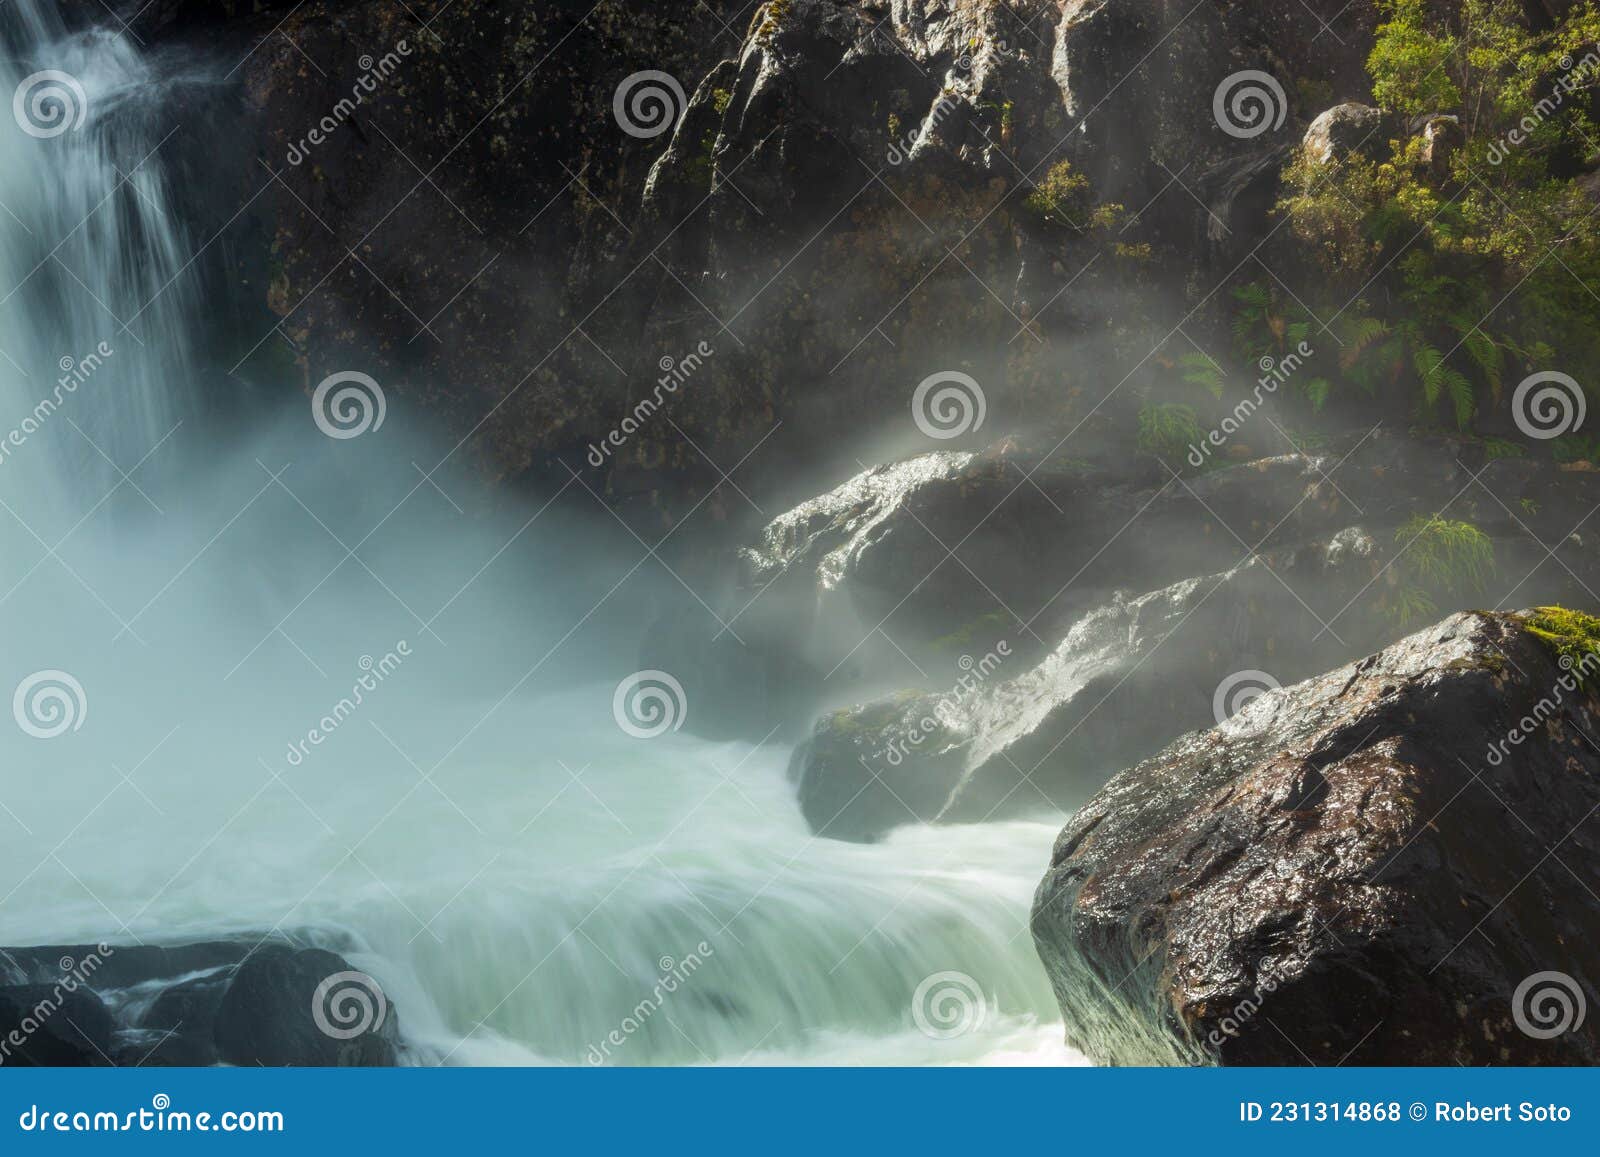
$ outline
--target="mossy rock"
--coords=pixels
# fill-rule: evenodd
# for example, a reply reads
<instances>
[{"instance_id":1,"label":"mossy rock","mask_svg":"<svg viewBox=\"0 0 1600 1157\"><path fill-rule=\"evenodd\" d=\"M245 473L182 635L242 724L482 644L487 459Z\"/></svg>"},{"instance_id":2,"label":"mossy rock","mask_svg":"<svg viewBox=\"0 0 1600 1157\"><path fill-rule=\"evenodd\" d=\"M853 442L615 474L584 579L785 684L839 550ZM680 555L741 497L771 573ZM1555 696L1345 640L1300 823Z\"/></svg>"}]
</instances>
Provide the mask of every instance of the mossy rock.
<instances>
[{"instance_id":1,"label":"mossy rock","mask_svg":"<svg viewBox=\"0 0 1600 1157\"><path fill-rule=\"evenodd\" d=\"M1588 672L1600 659L1600 618L1562 607L1553 606L1536 608L1522 619L1524 627L1554 651L1562 667L1573 672L1580 686L1586 685Z\"/></svg>"}]
</instances>

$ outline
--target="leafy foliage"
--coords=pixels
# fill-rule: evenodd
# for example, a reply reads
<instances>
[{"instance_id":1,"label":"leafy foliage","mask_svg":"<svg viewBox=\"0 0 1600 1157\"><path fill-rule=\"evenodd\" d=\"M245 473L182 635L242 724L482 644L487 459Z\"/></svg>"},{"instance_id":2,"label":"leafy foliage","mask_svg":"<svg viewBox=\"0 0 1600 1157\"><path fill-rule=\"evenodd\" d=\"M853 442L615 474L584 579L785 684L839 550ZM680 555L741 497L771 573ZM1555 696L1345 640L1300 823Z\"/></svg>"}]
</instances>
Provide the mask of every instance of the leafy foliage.
<instances>
[{"instance_id":1,"label":"leafy foliage","mask_svg":"<svg viewBox=\"0 0 1600 1157\"><path fill-rule=\"evenodd\" d=\"M1566 463L1583 461L1600 462L1600 438L1579 434L1570 434L1554 440L1552 444L1552 454L1556 461Z\"/></svg>"},{"instance_id":2,"label":"leafy foliage","mask_svg":"<svg viewBox=\"0 0 1600 1157\"><path fill-rule=\"evenodd\" d=\"M1221 399L1224 390L1223 369L1208 355L1198 352L1192 352L1179 357L1178 365L1182 372L1183 380L1191 384L1203 386L1215 398Z\"/></svg>"},{"instance_id":3,"label":"leafy foliage","mask_svg":"<svg viewBox=\"0 0 1600 1157\"><path fill-rule=\"evenodd\" d=\"M1062 160L1049 168L1042 180L1035 184L1023 201L1027 209L1043 221L1062 224L1080 233L1095 227L1106 227L1121 213L1121 205L1098 205L1094 204L1089 179L1074 170L1069 160Z\"/></svg>"},{"instance_id":4,"label":"leafy foliage","mask_svg":"<svg viewBox=\"0 0 1600 1157\"><path fill-rule=\"evenodd\" d=\"M1537 369L1600 364L1597 304L1589 285L1600 284L1600 214L1585 186L1600 136L1591 113L1600 84L1600 20L1593 0L1583 0L1547 30L1531 27L1518 0L1466 0L1450 6L1423 0L1379 0L1385 16L1368 63L1374 94L1400 138L1329 161L1303 154L1285 172L1288 193L1279 204L1297 244L1318 264L1325 281L1310 306L1339 341L1339 371L1325 386L1336 399L1349 387L1388 406L1406 398L1415 417L1450 420L1465 430L1488 411L1506 406L1505 382ZM1235 335L1247 356L1290 340L1297 318L1259 284L1236 288Z\"/></svg>"},{"instance_id":5,"label":"leafy foliage","mask_svg":"<svg viewBox=\"0 0 1600 1157\"><path fill-rule=\"evenodd\" d=\"M1402 578L1388 605L1388 613L1403 627L1416 618L1431 616L1438 610L1433 596L1437 593L1459 596L1482 591L1495 570L1494 548L1488 536L1470 522L1445 519L1438 516L1415 516L1396 530L1395 540L1401 549L1395 566Z\"/></svg>"},{"instance_id":6,"label":"leafy foliage","mask_svg":"<svg viewBox=\"0 0 1600 1157\"><path fill-rule=\"evenodd\" d=\"M1198 444L1205 436L1194 408L1179 404L1148 404L1140 409L1138 447L1141 451L1161 459L1175 468L1186 457L1191 446Z\"/></svg>"}]
</instances>

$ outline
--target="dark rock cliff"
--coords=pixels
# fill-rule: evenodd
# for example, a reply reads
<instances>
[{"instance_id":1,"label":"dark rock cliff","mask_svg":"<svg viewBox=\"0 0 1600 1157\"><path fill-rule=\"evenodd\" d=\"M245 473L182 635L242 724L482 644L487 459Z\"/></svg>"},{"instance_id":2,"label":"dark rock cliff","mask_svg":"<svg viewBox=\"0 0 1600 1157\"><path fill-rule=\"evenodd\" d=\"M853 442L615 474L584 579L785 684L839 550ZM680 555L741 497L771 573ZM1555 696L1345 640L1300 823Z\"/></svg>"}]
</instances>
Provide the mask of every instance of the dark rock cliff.
<instances>
[{"instance_id":1,"label":"dark rock cliff","mask_svg":"<svg viewBox=\"0 0 1600 1157\"><path fill-rule=\"evenodd\" d=\"M215 204L218 276L245 285L236 341L218 360L259 389L312 385L332 371L359 367L432 416L495 476L566 483L568 465L642 524L672 525L757 446L739 475L758 491L823 485L860 449L838 434L880 422L916 438L905 414L912 389L932 372L961 368L984 381L996 423L1069 426L1099 403L1103 359L1138 344L1144 325L1169 326L1203 303L1198 273L1224 274L1266 237L1278 162L1309 120L1335 99L1360 99L1373 14L1366 0L1318 16L1306 6L1118 0L807 1L662 6L619 0L534 6L482 0L280 4L166 0L131 19L152 49L205 53L227 76L190 108L197 121L228 113L199 139L173 142ZM1149 256L1129 261L1101 252L1034 195L1062 160L1087 177L1097 202L1120 202L1130 216L1117 242ZM1283 76L1282 124L1251 140L1224 133L1211 108L1219 81L1246 68ZM702 342L714 351L671 400L670 421L653 421L594 470L587 453ZM669 110L617 103L630 77L663 72ZM720 491L697 514L705 526L754 515Z\"/></svg>"}]
</instances>

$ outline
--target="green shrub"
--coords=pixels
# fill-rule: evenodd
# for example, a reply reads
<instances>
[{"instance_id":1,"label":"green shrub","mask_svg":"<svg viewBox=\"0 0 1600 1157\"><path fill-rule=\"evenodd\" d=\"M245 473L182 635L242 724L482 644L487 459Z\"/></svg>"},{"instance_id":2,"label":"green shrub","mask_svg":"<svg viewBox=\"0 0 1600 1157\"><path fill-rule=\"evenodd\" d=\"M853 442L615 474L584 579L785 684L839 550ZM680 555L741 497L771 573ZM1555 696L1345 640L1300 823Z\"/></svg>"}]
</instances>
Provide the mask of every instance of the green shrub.
<instances>
[{"instance_id":1,"label":"green shrub","mask_svg":"<svg viewBox=\"0 0 1600 1157\"><path fill-rule=\"evenodd\" d=\"M1139 412L1138 449L1164 461L1178 470L1192 447L1200 443L1204 436L1196 411L1189 406L1178 404L1146 404Z\"/></svg>"},{"instance_id":2,"label":"green shrub","mask_svg":"<svg viewBox=\"0 0 1600 1157\"><path fill-rule=\"evenodd\" d=\"M1422 135L1370 142L1367 150L1326 163L1302 154L1285 170L1286 193L1279 206L1299 247L1320 269L1323 283L1302 302L1283 302L1259 283L1236 289L1235 329L1245 353L1281 348L1299 328L1326 318L1340 347L1340 372L1329 383L1335 396L1354 386L1353 405L1399 397L1420 420L1448 419L1465 430L1485 411L1506 405L1504 385L1534 370L1600 364L1600 337L1590 285L1600 281L1600 215L1583 187L1584 165L1600 137L1592 112L1600 81L1600 17L1592 0L1575 5L1548 30L1529 26L1520 0L1467 0L1448 6L1424 0L1379 0L1384 19L1368 62L1375 98L1398 125L1421 113L1454 115L1460 144L1432 156Z\"/></svg>"},{"instance_id":3,"label":"green shrub","mask_svg":"<svg viewBox=\"0 0 1600 1157\"><path fill-rule=\"evenodd\" d=\"M1401 547L1395 566L1402 578L1387 607L1388 615L1404 627L1416 618L1432 616L1438 610L1433 595L1439 592L1458 597L1481 592L1496 569L1492 540L1470 522L1445 519L1438 516L1413 516L1395 532L1395 540Z\"/></svg>"}]
</instances>

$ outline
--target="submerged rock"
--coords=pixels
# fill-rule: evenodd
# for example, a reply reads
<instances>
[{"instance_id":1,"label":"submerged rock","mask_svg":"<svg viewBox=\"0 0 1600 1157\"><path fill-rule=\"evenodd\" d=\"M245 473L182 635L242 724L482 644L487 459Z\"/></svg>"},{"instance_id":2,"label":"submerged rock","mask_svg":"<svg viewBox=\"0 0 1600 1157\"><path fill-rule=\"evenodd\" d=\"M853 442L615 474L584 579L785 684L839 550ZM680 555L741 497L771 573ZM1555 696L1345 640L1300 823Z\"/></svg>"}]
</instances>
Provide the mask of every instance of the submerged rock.
<instances>
[{"instance_id":1,"label":"submerged rock","mask_svg":"<svg viewBox=\"0 0 1600 1157\"><path fill-rule=\"evenodd\" d=\"M1600 989L1592 946L1600 939L1600 824L1600 701L1519 615L1462 613L1350 666L1260 698L1215 730L1194 733L1112 780L1064 829L1034 903L1033 934L1063 1011L1068 1042L1107 1064L1593 1064L1600 1059L1600 1019L1584 1014Z\"/></svg>"},{"instance_id":2,"label":"submerged rock","mask_svg":"<svg viewBox=\"0 0 1600 1157\"><path fill-rule=\"evenodd\" d=\"M377 983L335 952L274 939L246 939L169 947L99 945L0 949L0 1064L69 1065L147 1065L386 1066L397 1064L400 1048L396 1013Z\"/></svg>"}]
</instances>

